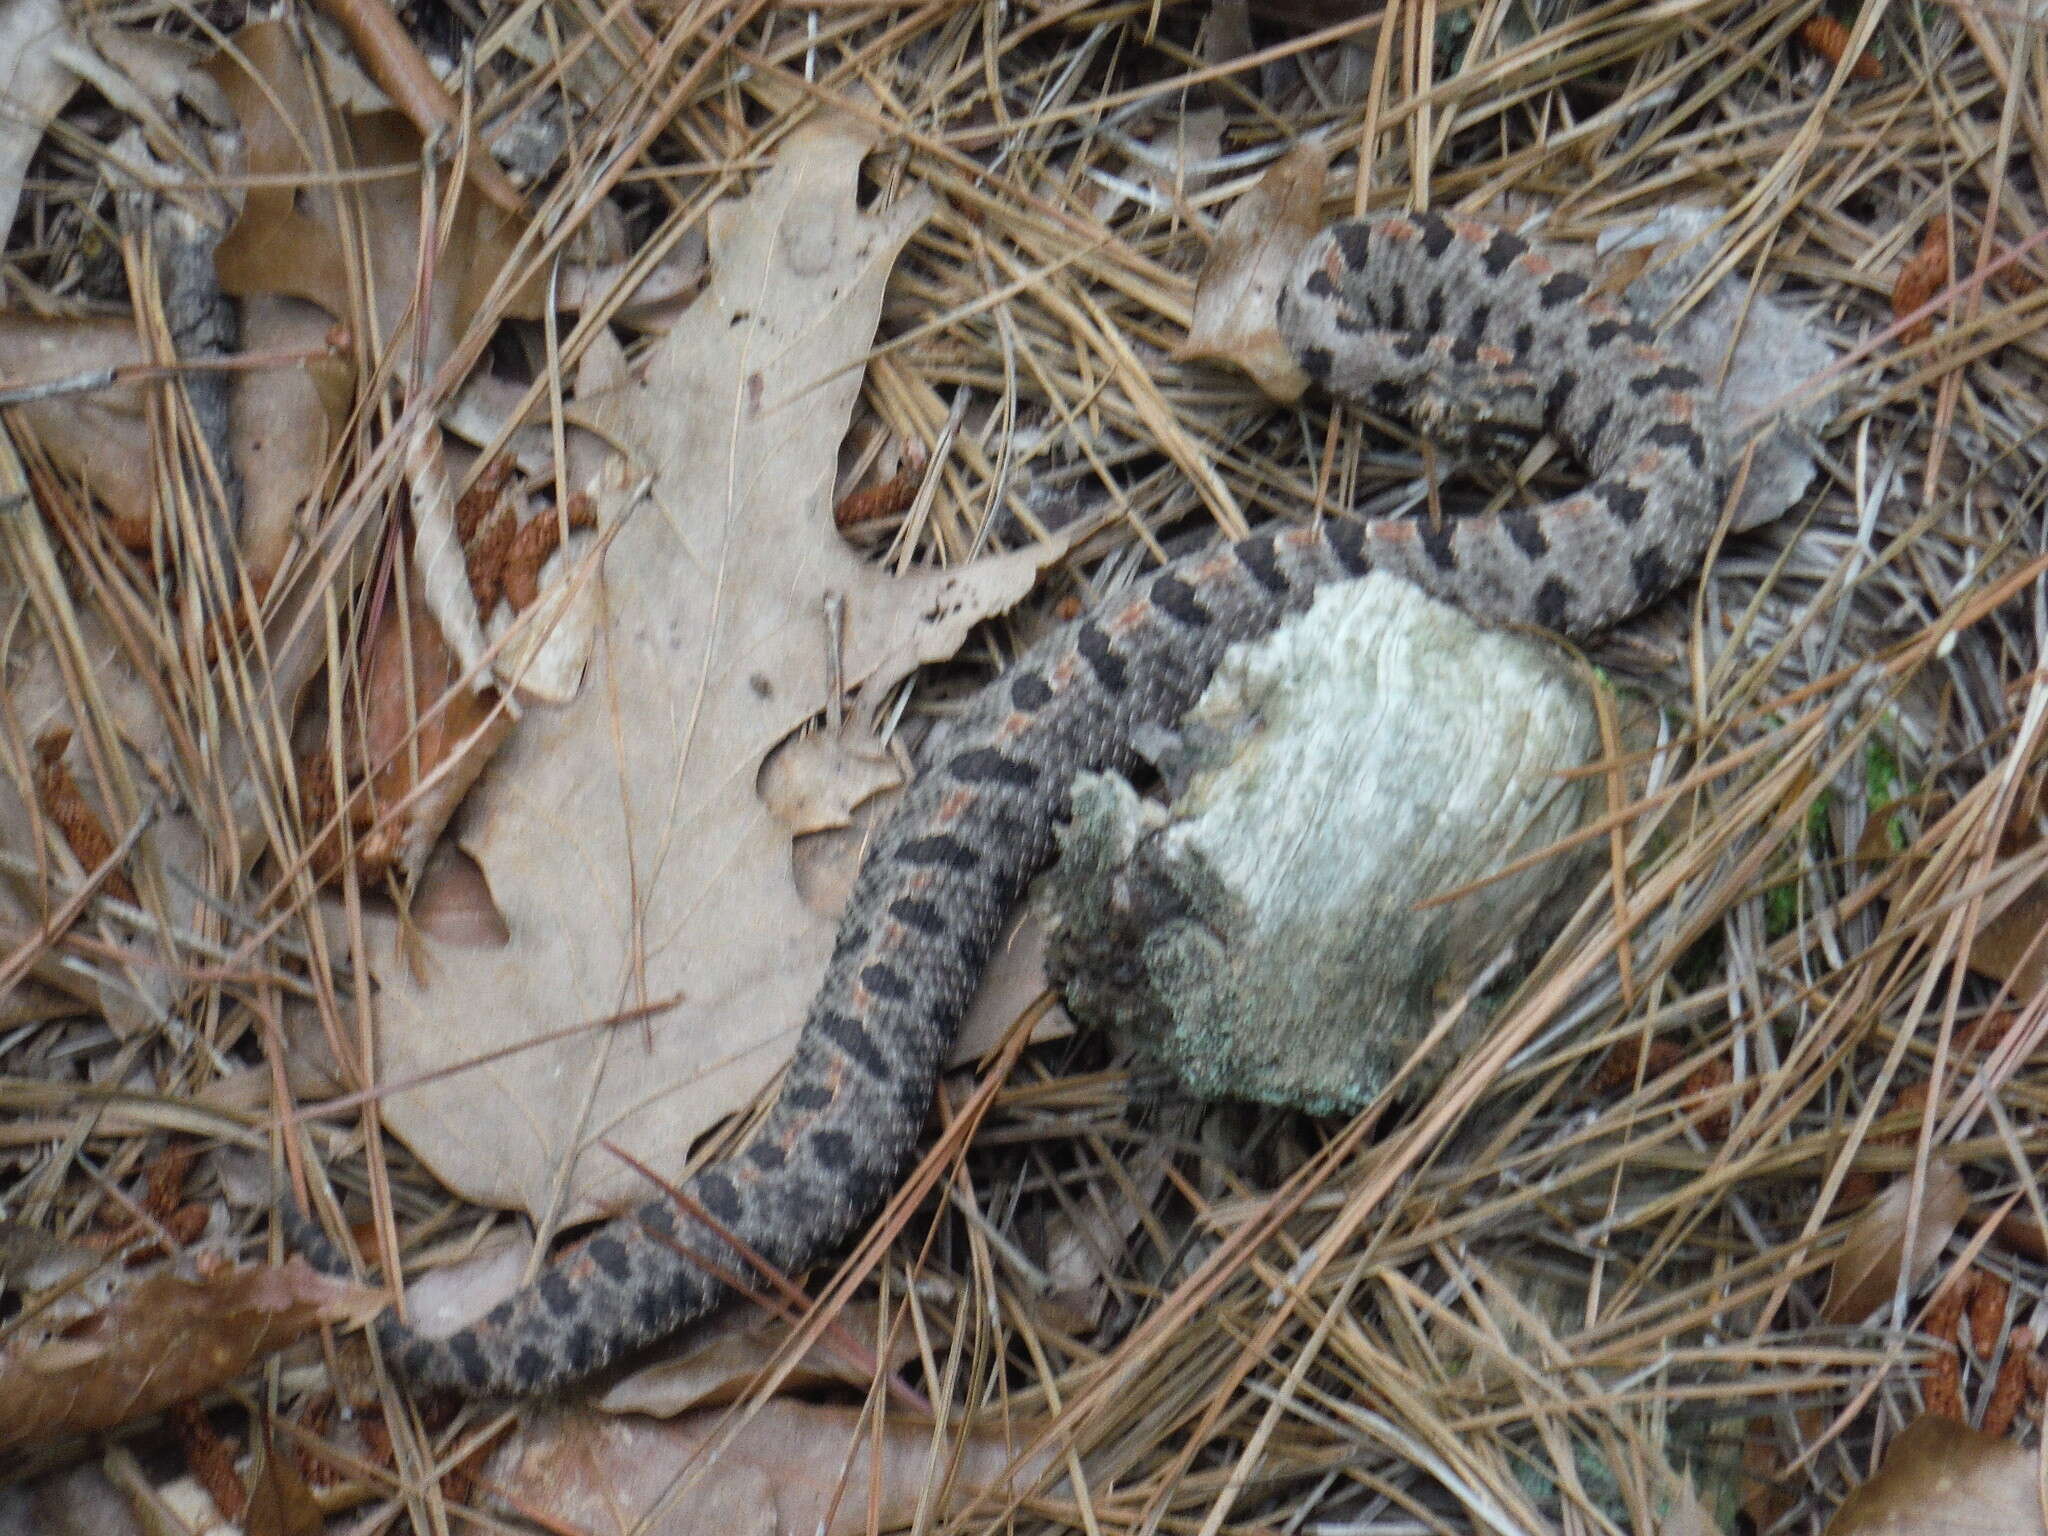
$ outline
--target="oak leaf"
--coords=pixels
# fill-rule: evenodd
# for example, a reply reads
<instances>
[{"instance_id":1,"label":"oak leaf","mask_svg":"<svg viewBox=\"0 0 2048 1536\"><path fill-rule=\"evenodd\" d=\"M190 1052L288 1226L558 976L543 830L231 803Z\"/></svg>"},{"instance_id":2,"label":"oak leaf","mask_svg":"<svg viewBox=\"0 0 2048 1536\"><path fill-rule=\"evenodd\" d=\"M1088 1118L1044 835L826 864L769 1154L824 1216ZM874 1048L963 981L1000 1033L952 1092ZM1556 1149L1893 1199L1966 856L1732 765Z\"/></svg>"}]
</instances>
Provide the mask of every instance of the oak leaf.
<instances>
[{"instance_id":1,"label":"oak leaf","mask_svg":"<svg viewBox=\"0 0 2048 1536\"><path fill-rule=\"evenodd\" d=\"M896 252L930 211L922 190L872 212L858 204L858 169L873 139L843 118L820 117L792 134L746 196L715 210L709 227L714 273L698 300L631 376L616 352L587 362L577 386L577 408L638 461L619 479L648 487L637 502L617 484L598 488L595 508L609 540L560 585L596 591L602 626L580 689L561 706L535 705L458 816L454 834L490 887L511 939L500 950L471 949L373 936L388 1123L443 1179L471 1199L582 1219L649 1193L640 1175L600 1144L609 1141L664 1175L677 1174L693 1138L754 1095L784 1063L832 943L833 921L805 907L791 873L791 835L756 789L767 755L827 706L827 594L841 599L840 677L870 702L921 662L950 655L974 623L1023 597L1057 545L980 560L959 569L894 575L861 559L832 526L833 475ZM565 1026L678 995L680 1000L626 1029L530 1043Z\"/></svg>"}]
</instances>

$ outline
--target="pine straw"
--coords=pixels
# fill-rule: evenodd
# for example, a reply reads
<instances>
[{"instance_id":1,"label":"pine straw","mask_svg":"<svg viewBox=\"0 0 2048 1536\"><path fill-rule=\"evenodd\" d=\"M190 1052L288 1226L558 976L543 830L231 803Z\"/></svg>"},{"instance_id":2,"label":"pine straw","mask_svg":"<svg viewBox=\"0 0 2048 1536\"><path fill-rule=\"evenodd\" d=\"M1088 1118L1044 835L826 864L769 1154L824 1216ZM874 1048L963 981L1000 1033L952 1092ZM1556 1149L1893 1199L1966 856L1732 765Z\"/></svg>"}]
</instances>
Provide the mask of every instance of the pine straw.
<instances>
[{"instance_id":1,"label":"pine straw","mask_svg":"<svg viewBox=\"0 0 2048 1536\"><path fill-rule=\"evenodd\" d=\"M934 492L885 529L894 559L953 560L1080 516L1104 523L1039 605L915 701L918 715L1001 663L1062 597L1105 588L1172 544L1350 506L1415 500L1413 441L1321 406L1278 411L1232 378L1170 362L1215 219L1296 136L1324 133L1337 158L1331 211L1413 202L1530 214L1570 241L1679 200L1725 209L1725 271L1793 304L1840 346L1845 393L1812 493L1781 523L1726 543L1706 581L1595 655L1662 706L1662 750L1611 775L1617 798L1598 830L1612 875L1496 1008L1492 1029L1439 1090L1347 1125L1168 1104L1097 1044L1024 1056L1004 1079L950 1086L959 1119L906 1197L883 1288L924 1355L910 1375L952 1434L974 1419L1049 1426L1069 1480L1023 1502L1024 1523L1097 1531L1654 1531L1681 1474L1789 1530L1809 1530L1868 1468L1875 1438L1917 1412L1925 1286L1866 1328L1819 1321L1831 1253L1877 1181L1920 1177L1937 1150L1967 1167L1975 1202L1944 1269L1978 1262L2013 1279L2015 1323L2042 1301L2043 1265L1983 1241L1993 1212L2048 1219L2031 1165L2047 1107L2023 1073L2048 1014L1960 965L1985 919L2048 865L2032 834L2043 729L2043 291L1972 280L1943 295L1931 337L1893 346L1890 285L1932 217L1954 220L1959 271L1980 270L2037 232L2044 45L2006 9L1867 8L1834 66L1794 40L1810 4L1606 5L1532 26L1524 5L1435 6L1257 31L1258 50L1221 63L1226 13L1122 3L989 9L749 6L661 22L556 0L551 25L637 64L581 118L530 253L538 264L609 195L631 207L642 247L702 220L814 101L865 115L892 136L871 169L882 196L921 181L940 210L901 263L865 394L872 427L927 445L953 430ZM208 930L169 932L160 894L59 915L10 962L124 982L109 934L154 931L185 991L161 1033L123 1043L89 1023L4 1037L4 1106L37 1130L6 1191L12 1215L75 1230L167 1129L241 1142L266 1122L198 1099L255 1060L281 997L314 995L339 1038L356 1029L286 811L285 734L253 668L209 677L192 615L161 605L75 508L58 522L71 583L31 582L36 620L61 629L69 603L103 614L183 727L169 771L210 828L227 825L229 786L257 782L280 859L218 874ZM391 441L365 426L343 452L331 534L287 583L305 636L332 647L356 608L335 553L398 501ZM316 1147L391 1222L448 1231L447 1199L372 1128ZM559 87L484 36L475 121ZM146 1080L146 1092L81 1106L28 1084L84 1057L97 1081ZM54 576L55 546L10 516L10 559ZM1222 147L1189 161L1175 139L1220 111ZM111 730L116 707L75 676L77 716ZM567 370L602 313L563 327L558 364ZM1875 46L1884 78L1854 83L1855 52ZM984 1506L952 1527L994 1530L1013 1512Z\"/></svg>"}]
</instances>

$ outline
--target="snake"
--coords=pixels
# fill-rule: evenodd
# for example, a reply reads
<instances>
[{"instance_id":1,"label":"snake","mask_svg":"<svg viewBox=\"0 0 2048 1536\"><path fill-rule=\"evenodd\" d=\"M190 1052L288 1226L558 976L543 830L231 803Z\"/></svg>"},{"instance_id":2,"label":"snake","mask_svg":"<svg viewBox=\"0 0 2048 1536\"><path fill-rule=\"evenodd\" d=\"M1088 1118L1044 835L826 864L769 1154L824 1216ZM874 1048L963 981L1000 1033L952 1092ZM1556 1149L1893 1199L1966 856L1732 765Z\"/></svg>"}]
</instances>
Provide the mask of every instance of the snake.
<instances>
[{"instance_id":1,"label":"snake","mask_svg":"<svg viewBox=\"0 0 2048 1536\"><path fill-rule=\"evenodd\" d=\"M1490 624L1523 624L1576 639L1604 630L1661 597L1701 563L1720 518L1731 450L1715 399L1699 373L1564 257L1494 223L1435 213L1386 212L1338 222L1308 239L1276 301L1277 330L1302 370L1332 396L1375 412L1404 412L1428 433L1470 437L1497 425L1553 433L1588 471L1583 489L1541 505L1438 519L1333 517L1269 529L1174 560L1044 635L935 735L923 769L871 842L843 912L827 968L771 1104L735 1150L565 1248L528 1284L471 1325L440 1338L421 1335L389 1308L370 1325L385 1358L414 1386L476 1396L554 1394L706 1315L750 1276L800 1273L857 1232L897 1186L926 1124L941 1064L1011 908L1050 856L1075 775L1134 768L1133 731L1174 722L1192 705L1228 647L1264 637L1330 583L1388 572ZM290 1238L318 1269L348 1274L347 1256L296 1208L285 1216Z\"/></svg>"}]
</instances>

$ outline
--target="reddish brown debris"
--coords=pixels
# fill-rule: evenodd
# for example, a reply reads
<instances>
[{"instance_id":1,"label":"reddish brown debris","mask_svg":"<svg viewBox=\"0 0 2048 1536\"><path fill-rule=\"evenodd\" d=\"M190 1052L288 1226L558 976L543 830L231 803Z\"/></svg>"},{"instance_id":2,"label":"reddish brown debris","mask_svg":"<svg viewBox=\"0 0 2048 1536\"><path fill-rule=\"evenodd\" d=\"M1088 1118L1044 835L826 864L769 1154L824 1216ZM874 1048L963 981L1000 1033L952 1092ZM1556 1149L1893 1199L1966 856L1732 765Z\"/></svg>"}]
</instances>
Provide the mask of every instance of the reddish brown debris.
<instances>
[{"instance_id":1,"label":"reddish brown debris","mask_svg":"<svg viewBox=\"0 0 2048 1536\"><path fill-rule=\"evenodd\" d=\"M89 873L103 865L114 852L115 843L62 759L73 732L66 726L47 731L36 743L35 786L38 802L82 867ZM108 873L101 888L107 894L131 904L138 899L133 885L118 868Z\"/></svg>"},{"instance_id":2,"label":"reddish brown debris","mask_svg":"<svg viewBox=\"0 0 2048 1536\"><path fill-rule=\"evenodd\" d=\"M223 1519L238 1521L246 1510L247 1492L235 1468L238 1446L217 1431L202 1412L197 1399L189 1399L168 1409L166 1418L183 1451L189 1473L206 1492Z\"/></svg>"},{"instance_id":3,"label":"reddish brown debris","mask_svg":"<svg viewBox=\"0 0 2048 1536\"><path fill-rule=\"evenodd\" d=\"M834 509L834 525L843 530L902 513L914 503L923 475L906 468L885 481L847 493Z\"/></svg>"},{"instance_id":4,"label":"reddish brown debris","mask_svg":"<svg viewBox=\"0 0 2048 1536\"><path fill-rule=\"evenodd\" d=\"M2008 1431L2033 1391L2031 1367L2036 1360L2031 1329L2021 1327L2014 1330L1994 1384L1980 1427L1986 1434L2003 1435Z\"/></svg>"},{"instance_id":5,"label":"reddish brown debris","mask_svg":"<svg viewBox=\"0 0 2048 1536\"><path fill-rule=\"evenodd\" d=\"M1967 1306L1971 1345L1978 1359L1988 1361L1997 1345L2004 1323L2010 1288L2004 1277L1977 1269L1973 1272Z\"/></svg>"},{"instance_id":6,"label":"reddish brown debris","mask_svg":"<svg viewBox=\"0 0 2048 1536\"><path fill-rule=\"evenodd\" d=\"M1847 50L1850 36L1849 27L1827 13L1818 13L1800 26L1799 35L1805 45L1828 60L1832 64L1838 64ZM1859 54L1850 69L1850 77L1861 80L1883 79L1884 67L1866 51Z\"/></svg>"},{"instance_id":7,"label":"reddish brown debris","mask_svg":"<svg viewBox=\"0 0 2048 1536\"><path fill-rule=\"evenodd\" d=\"M540 570L561 544L563 518L550 511L543 511L518 529L507 549L499 574L505 599L516 614L532 604L538 596ZM571 497L566 505L566 522L570 530L587 530L596 527L596 517L588 497L579 494Z\"/></svg>"},{"instance_id":8,"label":"reddish brown debris","mask_svg":"<svg viewBox=\"0 0 2048 1536\"><path fill-rule=\"evenodd\" d=\"M1944 216L1930 220L1917 252L1902 268L1894 286L1891 302L1895 318L1902 318L1925 305L1950 284L1951 276L1949 220ZM1916 342L1931 334L1933 318L1930 314L1915 322L1899 334L1901 345Z\"/></svg>"},{"instance_id":9,"label":"reddish brown debris","mask_svg":"<svg viewBox=\"0 0 2048 1536\"><path fill-rule=\"evenodd\" d=\"M1607 1096L1632 1088L1636 1082L1640 1061L1642 1080L1648 1081L1668 1073L1683 1059L1684 1049L1674 1040L1659 1039L1650 1043L1647 1061L1641 1061L1642 1051L1638 1041L1625 1041L1612 1048L1602 1060L1589 1082L1589 1090L1596 1095Z\"/></svg>"}]
</instances>

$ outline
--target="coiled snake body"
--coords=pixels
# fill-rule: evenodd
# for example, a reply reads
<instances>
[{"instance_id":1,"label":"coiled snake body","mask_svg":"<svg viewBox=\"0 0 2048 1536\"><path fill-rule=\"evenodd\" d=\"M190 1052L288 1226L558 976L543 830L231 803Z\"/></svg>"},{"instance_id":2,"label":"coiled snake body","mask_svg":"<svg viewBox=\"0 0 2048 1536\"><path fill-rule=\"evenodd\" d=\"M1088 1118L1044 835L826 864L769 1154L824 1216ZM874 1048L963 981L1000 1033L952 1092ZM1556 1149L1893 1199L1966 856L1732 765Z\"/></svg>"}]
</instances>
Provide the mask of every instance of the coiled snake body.
<instances>
[{"instance_id":1,"label":"coiled snake body","mask_svg":"<svg viewBox=\"0 0 2048 1536\"><path fill-rule=\"evenodd\" d=\"M1047 637L972 701L870 848L842 920L835 950L773 1108L740 1152L691 1176L684 1191L758 1257L799 1272L854 1231L895 1186L925 1120L938 1068L1012 903L1050 854L1071 778L1079 771L1130 768L1133 727L1173 721L1193 703L1227 646L1261 636L1308 604L1318 585L1382 569L1483 618L1581 635L1606 627L1661 595L1699 562L1720 510L1727 446L1703 381L1627 313L1511 232L1454 217L1392 214L1338 224L1308 244L1280 303L1280 328L1305 371L1333 393L1455 432L1492 422L1553 431L1592 471L1585 490L1535 509L1443 521L1335 521L1257 536L1176 562ZM717 1231L661 1197L582 1240L480 1322L441 1340L419 1336L387 1311L375 1325L380 1344L410 1382L472 1393L540 1394L572 1382L713 1308L726 1287L677 1251L696 1251L730 1275L751 1267ZM345 1259L309 1221L297 1220L293 1238L320 1267L346 1272Z\"/></svg>"}]
</instances>

